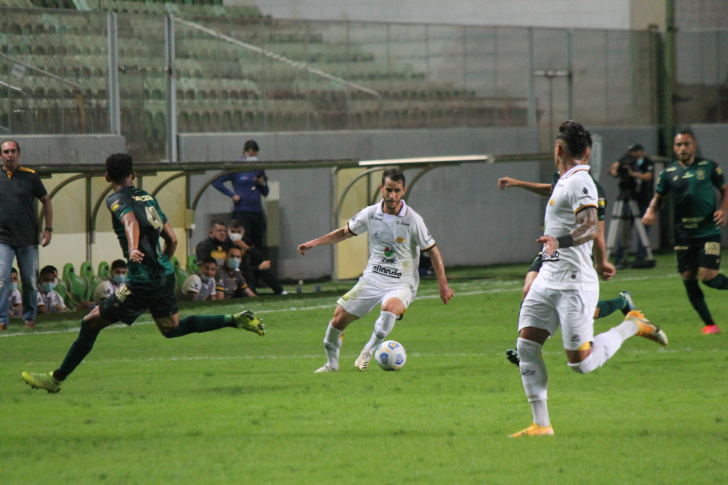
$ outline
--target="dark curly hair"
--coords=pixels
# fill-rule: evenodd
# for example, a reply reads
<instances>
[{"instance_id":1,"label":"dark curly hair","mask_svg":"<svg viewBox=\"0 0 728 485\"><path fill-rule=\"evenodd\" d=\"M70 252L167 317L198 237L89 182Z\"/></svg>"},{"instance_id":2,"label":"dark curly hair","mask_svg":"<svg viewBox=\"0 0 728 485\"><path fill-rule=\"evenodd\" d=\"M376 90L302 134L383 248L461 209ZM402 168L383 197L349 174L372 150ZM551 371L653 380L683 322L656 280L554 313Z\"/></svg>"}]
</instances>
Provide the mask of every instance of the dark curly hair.
<instances>
[{"instance_id":1,"label":"dark curly hair","mask_svg":"<svg viewBox=\"0 0 728 485\"><path fill-rule=\"evenodd\" d=\"M132 157L124 153L119 153L109 156L106 160L106 172L111 180L118 183L124 182L133 172L133 162Z\"/></svg>"},{"instance_id":2,"label":"dark curly hair","mask_svg":"<svg viewBox=\"0 0 728 485\"><path fill-rule=\"evenodd\" d=\"M579 160L585 156L587 148L592 147L592 139L590 133L579 123L572 120L566 120L559 128L559 132L556 138L564 141L571 155L574 159Z\"/></svg>"}]
</instances>

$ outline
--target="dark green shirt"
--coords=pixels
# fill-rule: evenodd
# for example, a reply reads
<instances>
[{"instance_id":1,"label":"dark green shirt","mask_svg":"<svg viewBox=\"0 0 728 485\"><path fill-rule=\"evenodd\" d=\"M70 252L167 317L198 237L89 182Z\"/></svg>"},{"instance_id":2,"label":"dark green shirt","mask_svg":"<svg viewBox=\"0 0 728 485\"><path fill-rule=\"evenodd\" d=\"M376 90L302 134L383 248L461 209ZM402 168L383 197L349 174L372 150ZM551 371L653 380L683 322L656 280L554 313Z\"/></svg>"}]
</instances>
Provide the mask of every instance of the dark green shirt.
<instances>
[{"instance_id":1,"label":"dark green shirt","mask_svg":"<svg viewBox=\"0 0 728 485\"><path fill-rule=\"evenodd\" d=\"M693 163L689 166L684 166L679 162L675 162L667 167L660 173L655 190L657 194L663 195L671 194L674 205L674 211L675 235L678 240L701 238L709 236L720 235L720 230L713 219L716 210L715 199L715 188L722 188L725 184L724 176L719 166L713 161L696 157Z\"/></svg>"},{"instance_id":2,"label":"dark green shirt","mask_svg":"<svg viewBox=\"0 0 728 485\"><path fill-rule=\"evenodd\" d=\"M23 167L19 167L13 174L0 167L0 243L16 248L29 246L38 244L38 230L36 220L35 199L39 199L45 196L47 192L39 176L34 170Z\"/></svg>"},{"instance_id":3,"label":"dark green shirt","mask_svg":"<svg viewBox=\"0 0 728 485\"><path fill-rule=\"evenodd\" d=\"M145 255L141 263L128 262L127 280L131 282L148 282L152 280L158 280L175 272L167 256L163 254L159 241L160 234L167 220L156 199L143 190L130 186L113 193L106 199L107 206L112 214L112 223L125 257L129 257L129 243L125 231L125 227L121 220L125 214L132 212L139 224L139 240L138 249Z\"/></svg>"},{"instance_id":4,"label":"dark green shirt","mask_svg":"<svg viewBox=\"0 0 728 485\"><path fill-rule=\"evenodd\" d=\"M605 221L606 205L606 196L604 191L602 187L592 176L592 179L596 187L597 191L597 207L598 221ZM554 174L551 184L553 190L560 178L560 174L557 170Z\"/></svg>"}]
</instances>

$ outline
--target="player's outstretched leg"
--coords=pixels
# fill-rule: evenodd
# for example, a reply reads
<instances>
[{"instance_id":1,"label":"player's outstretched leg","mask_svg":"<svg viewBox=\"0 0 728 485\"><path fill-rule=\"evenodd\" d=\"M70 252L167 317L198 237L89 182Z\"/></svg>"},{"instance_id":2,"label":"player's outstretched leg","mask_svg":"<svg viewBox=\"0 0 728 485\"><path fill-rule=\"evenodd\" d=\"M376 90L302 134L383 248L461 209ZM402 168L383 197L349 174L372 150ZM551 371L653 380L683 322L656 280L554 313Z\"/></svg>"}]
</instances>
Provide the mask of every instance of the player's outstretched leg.
<instances>
[{"instance_id":1,"label":"player's outstretched leg","mask_svg":"<svg viewBox=\"0 0 728 485\"><path fill-rule=\"evenodd\" d=\"M375 323L374 330L369 342L364 347L359 356L355 362L355 367L362 371L366 370L376 349L386 338L391 332L397 319L397 315L393 313L383 310Z\"/></svg>"},{"instance_id":2,"label":"player's outstretched leg","mask_svg":"<svg viewBox=\"0 0 728 485\"><path fill-rule=\"evenodd\" d=\"M706 279L710 276L701 276L701 281L707 286L714 289L721 290L728 290L728 277L720 273L719 273L711 279ZM712 324L706 324L703 329L703 334L715 334L720 333L719 327L714 323Z\"/></svg>"},{"instance_id":3,"label":"player's outstretched leg","mask_svg":"<svg viewBox=\"0 0 728 485\"><path fill-rule=\"evenodd\" d=\"M712 328L719 329L713 320L704 298L704 294L701 289L697 279L689 278L684 278L683 282L686 289L689 301L704 323L703 333L712 333Z\"/></svg>"},{"instance_id":4,"label":"player's outstretched leg","mask_svg":"<svg viewBox=\"0 0 728 485\"><path fill-rule=\"evenodd\" d=\"M524 389L532 409L533 419L533 424L527 428L511 435L514 438L526 436L553 435L554 432L550 422L547 405L548 374L542 355L542 345L536 342L522 338L518 338L517 347L520 358L520 368Z\"/></svg>"},{"instance_id":5,"label":"player's outstretched leg","mask_svg":"<svg viewBox=\"0 0 728 485\"><path fill-rule=\"evenodd\" d=\"M157 323L162 331L164 336L168 338L174 338L184 336L193 333L202 333L216 330L227 327L242 329L256 333L261 336L265 336L265 326L260 318L256 317L252 311L247 310L238 314L230 315L200 316L193 315L180 319L178 324L169 330L164 330L165 326L164 322L178 318L176 315L165 319L157 319Z\"/></svg>"},{"instance_id":6,"label":"player's outstretched leg","mask_svg":"<svg viewBox=\"0 0 728 485\"><path fill-rule=\"evenodd\" d=\"M575 372L586 374L600 367L616 353L626 339L635 335L649 339L664 346L668 345L668 339L664 332L657 326L648 321L640 311L631 311L622 323L606 332L595 336L591 354L579 363L567 363Z\"/></svg>"}]
</instances>

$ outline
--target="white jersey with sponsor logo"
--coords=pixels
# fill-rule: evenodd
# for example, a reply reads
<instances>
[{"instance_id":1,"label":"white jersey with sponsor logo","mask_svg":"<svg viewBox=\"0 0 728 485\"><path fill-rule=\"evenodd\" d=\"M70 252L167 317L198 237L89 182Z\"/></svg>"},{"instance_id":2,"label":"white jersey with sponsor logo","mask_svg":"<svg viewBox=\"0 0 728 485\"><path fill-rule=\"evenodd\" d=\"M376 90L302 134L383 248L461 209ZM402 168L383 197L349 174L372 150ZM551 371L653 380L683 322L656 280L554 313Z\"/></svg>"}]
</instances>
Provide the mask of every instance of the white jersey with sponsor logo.
<instances>
[{"instance_id":1,"label":"white jersey with sponsor logo","mask_svg":"<svg viewBox=\"0 0 728 485\"><path fill-rule=\"evenodd\" d=\"M579 226L576 215L587 208L597 208L598 200L597 189L589 173L589 166L577 165L562 176L554 188L546 209L544 223L544 234L554 237L566 236ZM590 241L582 245L559 249L552 256L543 258L543 265L533 285L554 289L573 290L599 288L598 277L593 265L591 256L593 243Z\"/></svg>"},{"instance_id":2,"label":"white jersey with sponsor logo","mask_svg":"<svg viewBox=\"0 0 728 485\"><path fill-rule=\"evenodd\" d=\"M383 201L365 208L349 221L348 228L355 236L369 231L369 259L363 276L375 277L384 286L410 285L415 291L419 282L419 275L418 271L420 251L432 248L435 242L426 227L423 218L402 201L402 208L396 216L383 213Z\"/></svg>"},{"instance_id":3,"label":"white jersey with sponsor logo","mask_svg":"<svg viewBox=\"0 0 728 485\"><path fill-rule=\"evenodd\" d=\"M206 300L211 296L216 295L216 282L214 278L210 278L207 282L202 281L201 277L197 274L193 274L186 279L180 289L180 294L184 297L191 293L195 294L198 296L195 298L201 301Z\"/></svg>"}]
</instances>

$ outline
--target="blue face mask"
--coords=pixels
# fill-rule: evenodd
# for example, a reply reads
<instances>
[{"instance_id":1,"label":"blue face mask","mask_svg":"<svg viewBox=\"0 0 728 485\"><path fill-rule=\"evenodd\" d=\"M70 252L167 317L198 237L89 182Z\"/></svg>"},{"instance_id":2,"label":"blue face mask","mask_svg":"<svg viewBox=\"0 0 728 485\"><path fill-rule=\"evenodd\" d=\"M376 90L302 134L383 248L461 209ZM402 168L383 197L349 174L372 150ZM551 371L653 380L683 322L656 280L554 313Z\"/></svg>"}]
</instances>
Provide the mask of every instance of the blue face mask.
<instances>
[{"instance_id":1,"label":"blue face mask","mask_svg":"<svg viewBox=\"0 0 728 485\"><path fill-rule=\"evenodd\" d=\"M42 288L45 293L47 293L51 291L53 291L57 284L58 283L52 282L46 282L42 283Z\"/></svg>"},{"instance_id":2,"label":"blue face mask","mask_svg":"<svg viewBox=\"0 0 728 485\"><path fill-rule=\"evenodd\" d=\"M201 273L199 275L201 279L202 282L206 283L210 281L212 279L208 277Z\"/></svg>"},{"instance_id":3,"label":"blue face mask","mask_svg":"<svg viewBox=\"0 0 728 485\"><path fill-rule=\"evenodd\" d=\"M112 276L112 281L115 283L120 285L125 283L126 279L126 275L121 274L117 274Z\"/></svg>"},{"instance_id":4,"label":"blue face mask","mask_svg":"<svg viewBox=\"0 0 728 485\"><path fill-rule=\"evenodd\" d=\"M18 284L16 281L15 283L11 283L11 291L16 291L18 288Z\"/></svg>"},{"instance_id":5,"label":"blue face mask","mask_svg":"<svg viewBox=\"0 0 728 485\"><path fill-rule=\"evenodd\" d=\"M226 265L231 269L234 270L238 270L240 265L240 260L233 258L231 258L226 261Z\"/></svg>"}]
</instances>

